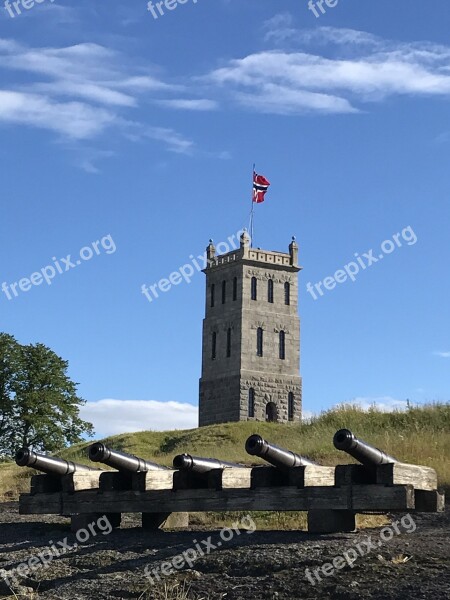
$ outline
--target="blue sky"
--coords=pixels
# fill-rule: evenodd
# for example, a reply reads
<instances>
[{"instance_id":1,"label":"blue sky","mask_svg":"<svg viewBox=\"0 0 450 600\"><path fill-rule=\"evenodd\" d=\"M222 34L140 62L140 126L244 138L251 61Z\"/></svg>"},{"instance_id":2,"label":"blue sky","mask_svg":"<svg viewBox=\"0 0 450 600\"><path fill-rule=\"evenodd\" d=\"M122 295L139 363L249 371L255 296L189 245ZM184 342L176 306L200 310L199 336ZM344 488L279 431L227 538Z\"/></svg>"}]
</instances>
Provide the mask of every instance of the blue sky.
<instances>
[{"instance_id":1,"label":"blue sky","mask_svg":"<svg viewBox=\"0 0 450 600\"><path fill-rule=\"evenodd\" d=\"M150 303L141 292L141 286L155 284L203 252L210 236L218 243L248 224L252 162L272 183L266 202L256 208L255 246L286 251L293 234L300 245L300 314L302 321L302 375L304 379L304 411L314 412L357 399L364 405L401 406L408 397L412 402L448 401L450 378L449 260L450 54L448 0L425 4L403 0L342 0L317 18L305 1L227 0L187 2L155 20L144 1L45 1L13 17L0 5L0 148L2 215L0 222L1 278L8 286L44 269L50 285L42 277L0 295L0 330L14 334L21 343L44 342L70 362L70 374L88 404L82 415L94 421L98 434L145 428L195 426L201 356L201 328L204 306L204 275L195 271L190 284L183 282ZM352 280L331 283L315 300L305 285L324 281L358 258L366 265ZM378 262L367 266L371 249Z\"/></svg>"}]
</instances>

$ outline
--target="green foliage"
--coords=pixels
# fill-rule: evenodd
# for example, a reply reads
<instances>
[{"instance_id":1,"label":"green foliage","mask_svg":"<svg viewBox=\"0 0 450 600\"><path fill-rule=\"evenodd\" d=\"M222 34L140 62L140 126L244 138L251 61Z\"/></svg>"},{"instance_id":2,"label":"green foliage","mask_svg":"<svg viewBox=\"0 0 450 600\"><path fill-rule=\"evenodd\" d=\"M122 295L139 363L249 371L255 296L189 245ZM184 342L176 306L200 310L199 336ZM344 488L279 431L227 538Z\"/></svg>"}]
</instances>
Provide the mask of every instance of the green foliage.
<instances>
[{"instance_id":1,"label":"green foliage","mask_svg":"<svg viewBox=\"0 0 450 600\"><path fill-rule=\"evenodd\" d=\"M10 444L13 430L14 418L14 408L10 398L14 396L14 389L17 382L18 374L17 366L20 361L20 354L18 345L15 339L11 336L7 334L0 334L0 436L1 444ZM0 455L3 453L0 448Z\"/></svg>"},{"instance_id":2,"label":"green foliage","mask_svg":"<svg viewBox=\"0 0 450 600\"><path fill-rule=\"evenodd\" d=\"M13 455L19 446L29 446L37 450L53 451L81 441L83 434L93 435L92 425L80 419L79 410L84 400L77 396L77 386L67 375L68 363L43 344L29 345L20 345L11 335L0 333L0 456Z\"/></svg>"}]
</instances>

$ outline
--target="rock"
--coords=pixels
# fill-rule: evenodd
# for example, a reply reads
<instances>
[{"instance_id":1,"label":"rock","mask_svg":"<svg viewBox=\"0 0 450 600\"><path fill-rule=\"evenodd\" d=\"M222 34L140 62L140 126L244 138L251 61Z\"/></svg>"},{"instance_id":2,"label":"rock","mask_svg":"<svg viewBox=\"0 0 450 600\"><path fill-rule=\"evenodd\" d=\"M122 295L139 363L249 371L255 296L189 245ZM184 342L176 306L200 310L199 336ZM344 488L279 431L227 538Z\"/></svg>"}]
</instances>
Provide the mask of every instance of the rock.
<instances>
[{"instance_id":1,"label":"rock","mask_svg":"<svg viewBox=\"0 0 450 600\"><path fill-rule=\"evenodd\" d=\"M7 597L12 595L13 593L11 588L8 584L7 581L8 575L8 571L1 569L0 572L0 597L6 596ZM11 584L12 586L12 581Z\"/></svg>"},{"instance_id":2,"label":"rock","mask_svg":"<svg viewBox=\"0 0 450 600\"><path fill-rule=\"evenodd\" d=\"M203 575L198 571L190 569L188 569L183 572L187 575L188 575L194 579L201 579Z\"/></svg>"}]
</instances>

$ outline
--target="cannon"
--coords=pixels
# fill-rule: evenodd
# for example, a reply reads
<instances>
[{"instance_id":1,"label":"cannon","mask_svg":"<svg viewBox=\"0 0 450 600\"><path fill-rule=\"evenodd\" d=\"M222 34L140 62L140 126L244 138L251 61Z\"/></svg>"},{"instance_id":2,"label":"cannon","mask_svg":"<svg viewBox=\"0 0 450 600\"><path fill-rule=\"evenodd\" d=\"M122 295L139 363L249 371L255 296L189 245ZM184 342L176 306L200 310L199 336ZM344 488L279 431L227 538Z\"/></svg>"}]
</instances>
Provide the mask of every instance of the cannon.
<instances>
[{"instance_id":1,"label":"cannon","mask_svg":"<svg viewBox=\"0 0 450 600\"><path fill-rule=\"evenodd\" d=\"M346 452L364 465L370 467L383 464L390 464L399 462L399 461L381 450L374 447L359 439L348 429L341 429L334 434L333 443L336 449Z\"/></svg>"},{"instance_id":2,"label":"cannon","mask_svg":"<svg viewBox=\"0 0 450 600\"><path fill-rule=\"evenodd\" d=\"M307 466L317 465L318 464L304 457L285 449L279 447L266 441L259 435L252 435L246 440L245 448L248 454L262 458L279 469L285 469L290 467Z\"/></svg>"},{"instance_id":3,"label":"cannon","mask_svg":"<svg viewBox=\"0 0 450 600\"><path fill-rule=\"evenodd\" d=\"M94 471L98 470L87 466L78 464L71 461L67 461L62 459L40 454L25 447L18 450L15 457L16 464L21 467L29 467L50 475L63 476L77 472Z\"/></svg>"},{"instance_id":4,"label":"cannon","mask_svg":"<svg viewBox=\"0 0 450 600\"><path fill-rule=\"evenodd\" d=\"M215 469L238 468L245 468L244 465L222 461L217 459L198 457L187 454L182 454L174 457L173 462L173 468L183 471L189 471L198 474L203 474Z\"/></svg>"},{"instance_id":5,"label":"cannon","mask_svg":"<svg viewBox=\"0 0 450 600\"><path fill-rule=\"evenodd\" d=\"M89 457L92 462L100 462L117 470L125 473L144 472L162 470L169 470L169 468L140 458L133 455L118 451L112 450L102 443L95 443L89 447Z\"/></svg>"}]
</instances>

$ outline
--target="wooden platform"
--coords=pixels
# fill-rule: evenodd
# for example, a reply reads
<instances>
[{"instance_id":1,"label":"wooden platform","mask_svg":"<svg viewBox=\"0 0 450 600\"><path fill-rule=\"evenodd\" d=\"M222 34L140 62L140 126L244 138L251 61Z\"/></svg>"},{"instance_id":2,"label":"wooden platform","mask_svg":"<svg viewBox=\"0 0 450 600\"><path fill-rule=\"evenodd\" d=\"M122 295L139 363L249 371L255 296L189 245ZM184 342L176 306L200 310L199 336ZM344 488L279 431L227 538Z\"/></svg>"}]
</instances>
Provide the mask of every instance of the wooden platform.
<instances>
[{"instance_id":1,"label":"wooden platform","mask_svg":"<svg viewBox=\"0 0 450 600\"><path fill-rule=\"evenodd\" d=\"M437 491L437 476L432 468L397 463L369 469L360 465L346 465L335 467L310 466L293 468L283 471L270 467L216 469L201 476L182 471L159 471L126 475L116 472L98 472L74 474L60 478L45 475L32 478L31 494L23 494L20 499L20 514L94 515L102 513L116 516L119 524L121 513L142 513L147 527L156 527L166 520L170 513L182 513L212 511L309 511L309 531L322 532L355 530L355 513L375 511L386 512L403 512L407 511L438 512L444 510L444 496Z\"/></svg>"}]
</instances>

